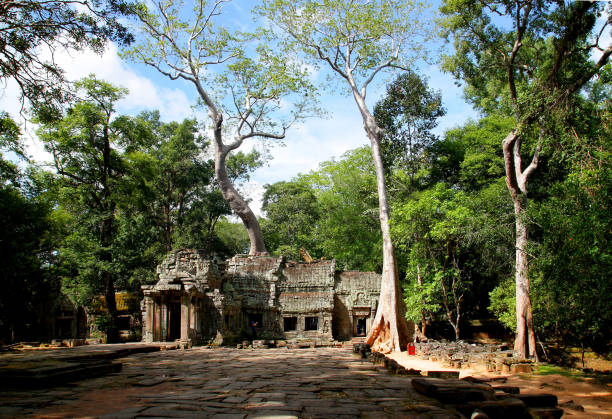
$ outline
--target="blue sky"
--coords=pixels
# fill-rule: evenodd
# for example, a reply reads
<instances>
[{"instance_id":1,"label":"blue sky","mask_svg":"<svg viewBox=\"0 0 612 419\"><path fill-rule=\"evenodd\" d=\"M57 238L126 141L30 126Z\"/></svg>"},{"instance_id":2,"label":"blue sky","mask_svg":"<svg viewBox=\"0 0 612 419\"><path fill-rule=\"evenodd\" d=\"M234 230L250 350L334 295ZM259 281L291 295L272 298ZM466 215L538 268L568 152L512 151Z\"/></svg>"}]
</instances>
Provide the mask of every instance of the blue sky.
<instances>
[{"instance_id":1,"label":"blue sky","mask_svg":"<svg viewBox=\"0 0 612 419\"><path fill-rule=\"evenodd\" d=\"M320 97L321 103L328 113L327 118L310 119L291 128L282 145L272 144L269 148L271 158L266 165L255 172L250 183L241 188L253 200L253 208L258 214L263 185L283 180L288 180L299 173L315 170L321 162L340 156L347 151L368 143L357 107L350 96L322 91ZM119 105L119 113L136 114L143 110L158 109L164 121L181 120L188 117L196 117L203 122L208 118L202 109L193 110L192 105L196 103L197 96L192 85L184 81L171 81L147 66L123 61L118 57L118 46L111 44L101 57L90 52L70 53L60 52L55 58L64 69L69 79L76 80L94 72L98 78L129 88L130 93ZM470 118L477 118L477 113L462 99L462 89L456 85L452 76L442 73L435 64L428 64L420 62L419 71L428 78L430 87L441 91L447 114L440 121L437 133L441 135L445 130L463 124ZM237 0L226 5L223 11L223 19L230 26L238 26L245 30L252 26L249 8L253 2L246 0ZM0 100L0 109L18 111L17 89L13 82L9 81ZM44 153L42 146L31 132L33 127L29 123L28 151L39 162L50 161L50 156ZM384 83L372 85L368 93L368 101L371 107L384 94ZM242 145L245 151L254 147L261 147L257 140ZM439 39L434 46L444 47Z\"/></svg>"},{"instance_id":2,"label":"blue sky","mask_svg":"<svg viewBox=\"0 0 612 419\"><path fill-rule=\"evenodd\" d=\"M254 211L259 214L263 185L289 179L298 174L317 169L321 162L338 157L350 150L368 143L357 107L350 96L332 92L320 91L320 102L327 112L327 118L312 118L290 128L283 143L267 143L271 158L266 165L255 172L250 183L240 188L251 199ZM119 103L118 110L124 114L136 114L144 110L159 110L163 120L169 121L195 117L202 121L208 121L204 109L193 109L197 96L193 85L182 80L172 81L166 78L150 67L124 61L118 55L118 47L111 43L101 57L91 52L73 53L60 52L56 54L56 61L65 69L68 79L77 80L92 73L102 79L128 88L131 93ZM477 113L463 100L461 87L457 86L452 76L442 73L437 65L421 62L416 65L420 73L428 78L430 87L441 91L446 114L440 121L436 134L442 135L447 129L464 124L469 119L478 117ZM246 30L254 26L249 10L253 2L249 0L236 0L225 5L222 17L224 24ZM8 110L14 115L18 114L17 86L9 79L0 97L0 109ZM28 134L26 140L29 153L38 162L50 161L50 156L45 153L42 146L33 133L34 126L30 123L26 128ZM377 84L370 86L368 97L369 106L373 106L384 94L384 77L380 77ZM258 140L250 140L240 148L245 151L263 146ZM443 49L447 46L437 39L432 47ZM432 9L437 8L437 2L433 2Z\"/></svg>"}]
</instances>

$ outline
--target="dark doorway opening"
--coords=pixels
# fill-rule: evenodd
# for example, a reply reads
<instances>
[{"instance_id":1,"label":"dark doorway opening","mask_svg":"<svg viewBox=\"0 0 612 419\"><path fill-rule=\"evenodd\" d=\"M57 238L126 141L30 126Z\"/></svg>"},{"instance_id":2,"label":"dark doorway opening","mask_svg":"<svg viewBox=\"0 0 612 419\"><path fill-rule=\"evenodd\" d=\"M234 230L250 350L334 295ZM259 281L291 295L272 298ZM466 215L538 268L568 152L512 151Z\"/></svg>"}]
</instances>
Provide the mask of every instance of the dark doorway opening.
<instances>
[{"instance_id":1,"label":"dark doorway opening","mask_svg":"<svg viewBox=\"0 0 612 419\"><path fill-rule=\"evenodd\" d=\"M260 331L262 327L263 319L263 317L261 313L249 313L248 316L248 324L251 330L251 338L253 339L257 339L258 331Z\"/></svg>"},{"instance_id":2,"label":"dark doorway opening","mask_svg":"<svg viewBox=\"0 0 612 419\"><path fill-rule=\"evenodd\" d=\"M254 327L261 328L262 326L263 321L263 317L261 313L249 313L248 316L248 323L250 327Z\"/></svg>"},{"instance_id":3,"label":"dark doorway opening","mask_svg":"<svg viewBox=\"0 0 612 419\"><path fill-rule=\"evenodd\" d=\"M173 341L180 338L181 320L181 315L180 311L181 307L179 302L175 303L169 303L169 323L168 340Z\"/></svg>"},{"instance_id":4,"label":"dark doorway opening","mask_svg":"<svg viewBox=\"0 0 612 419\"><path fill-rule=\"evenodd\" d=\"M308 331L314 331L318 330L318 317L306 317L305 320L305 330Z\"/></svg>"},{"instance_id":5,"label":"dark doorway opening","mask_svg":"<svg viewBox=\"0 0 612 419\"><path fill-rule=\"evenodd\" d=\"M357 318L355 324L355 336L366 336L367 332L366 325L366 318L361 317L363 318Z\"/></svg>"},{"instance_id":6,"label":"dark doorway opening","mask_svg":"<svg viewBox=\"0 0 612 419\"><path fill-rule=\"evenodd\" d=\"M283 321L284 331L296 331L297 329L297 317L284 317Z\"/></svg>"}]
</instances>

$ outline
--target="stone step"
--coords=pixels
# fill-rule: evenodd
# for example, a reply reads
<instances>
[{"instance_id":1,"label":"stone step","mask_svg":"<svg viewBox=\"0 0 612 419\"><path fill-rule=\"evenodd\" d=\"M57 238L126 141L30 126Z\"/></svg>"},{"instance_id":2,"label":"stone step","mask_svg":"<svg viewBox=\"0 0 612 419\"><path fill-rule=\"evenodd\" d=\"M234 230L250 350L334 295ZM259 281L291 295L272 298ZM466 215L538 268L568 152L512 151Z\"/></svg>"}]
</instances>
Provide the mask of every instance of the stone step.
<instances>
[{"instance_id":1,"label":"stone step","mask_svg":"<svg viewBox=\"0 0 612 419\"><path fill-rule=\"evenodd\" d=\"M58 362L43 364L39 367L31 368L31 367L3 369L0 372L0 379L3 388L46 388L80 380L98 377L112 373L121 371L123 365L119 362L111 362L107 360L95 360L97 361L79 362Z\"/></svg>"},{"instance_id":2,"label":"stone step","mask_svg":"<svg viewBox=\"0 0 612 419\"><path fill-rule=\"evenodd\" d=\"M520 389L519 387L511 386L493 386L494 390L499 391L505 393L516 395L516 394L520 394Z\"/></svg>"},{"instance_id":3,"label":"stone step","mask_svg":"<svg viewBox=\"0 0 612 419\"><path fill-rule=\"evenodd\" d=\"M416 378L412 380L413 387L419 392L427 396L432 397L445 404L466 404L470 402L490 400L494 399L494 393L493 388L485 384L480 384L454 379L422 378Z\"/></svg>"},{"instance_id":4,"label":"stone step","mask_svg":"<svg viewBox=\"0 0 612 419\"><path fill-rule=\"evenodd\" d=\"M514 396L524 402L528 407L532 407L536 408L541 407L556 407L558 403L558 400L556 396L552 394L518 394Z\"/></svg>"},{"instance_id":5,"label":"stone step","mask_svg":"<svg viewBox=\"0 0 612 419\"><path fill-rule=\"evenodd\" d=\"M433 378L459 378L460 372L461 371L422 371L422 375Z\"/></svg>"},{"instance_id":6,"label":"stone step","mask_svg":"<svg viewBox=\"0 0 612 419\"><path fill-rule=\"evenodd\" d=\"M564 411L562 409L554 407L542 407L538 408L529 408L528 410L532 418L537 419L560 419L563 415Z\"/></svg>"},{"instance_id":7,"label":"stone step","mask_svg":"<svg viewBox=\"0 0 612 419\"><path fill-rule=\"evenodd\" d=\"M501 401L487 401L473 402L463 405L456 406L457 410L468 418L472 417L475 412L481 412L485 414L490 418L509 419L531 419L527 408L524 403L517 399L506 399Z\"/></svg>"}]
</instances>

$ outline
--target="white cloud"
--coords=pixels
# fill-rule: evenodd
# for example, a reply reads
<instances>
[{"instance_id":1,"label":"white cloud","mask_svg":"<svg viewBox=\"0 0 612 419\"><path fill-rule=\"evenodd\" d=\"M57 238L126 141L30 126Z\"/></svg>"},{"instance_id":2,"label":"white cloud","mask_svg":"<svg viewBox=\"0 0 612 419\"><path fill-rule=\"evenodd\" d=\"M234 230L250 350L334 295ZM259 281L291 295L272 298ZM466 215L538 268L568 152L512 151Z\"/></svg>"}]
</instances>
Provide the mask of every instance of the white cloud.
<instances>
[{"instance_id":1,"label":"white cloud","mask_svg":"<svg viewBox=\"0 0 612 419\"><path fill-rule=\"evenodd\" d=\"M72 53L62 52L56 55L57 63L66 70L66 75L69 80L75 81L94 73L98 78L129 89L129 93L118 105L120 112L134 114L146 109L151 110L160 110L160 115L164 121L181 120L187 117L193 117L191 103L185 92L177 87L169 88L161 86L153 80L138 73L127 63L119 59L117 45L110 43L104 54L100 56L90 51L76 54Z\"/></svg>"},{"instance_id":2,"label":"white cloud","mask_svg":"<svg viewBox=\"0 0 612 419\"><path fill-rule=\"evenodd\" d=\"M256 215L262 216L261 207L264 189L263 185L291 179L300 173L305 173L318 169L320 163L342 155L348 151L369 143L364 131L362 121L356 106L349 97L337 102L335 107L330 110L331 117L327 119L310 119L299 125L294 127L288 132L283 145L269 145L269 151L272 157L267 166L257 169L253 175L251 181L240 190L251 200L250 206ZM243 152L258 147L254 142L244 144Z\"/></svg>"},{"instance_id":3,"label":"white cloud","mask_svg":"<svg viewBox=\"0 0 612 419\"><path fill-rule=\"evenodd\" d=\"M185 91L181 90L179 83L173 83L171 87L162 86L160 82L140 74L131 66L119 58L116 45L110 43L103 55L99 55L89 51L78 52L56 51L55 60L58 65L65 70L66 78L72 82L94 73L98 78L129 89L129 94L118 103L118 112L128 114L136 114L144 110L159 110L161 118L165 121L179 120L195 116L191 106L193 102L188 97ZM19 90L17 84L12 80L8 80L0 93L0 109L8 112L15 118L21 122L27 152L36 162L49 162L52 158L50 154L44 151L42 143L35 136L36 125L25 122L19 115L21 105L19 99ZM48 52L43 54L50 56Z\"/></svg>"},{"instance_id":4,"label":"white cloud","mask_svg":"<svg viewBox=\"0 0 612 419\"><path fill-rule=\"evenodd\" d=\"M347 151L368 143L357 108L353 104L354 112L334 113L331 119L315 119L307 120L302 124L291 129L288 133L283 146L273 146L270 151L272 158L267 166L257 170L253 177L263 183L272 183L283 180L288 180L300 173L306 173L312 170L316 170L321 162L340 156Z\"/></svg>"}]
</instances>

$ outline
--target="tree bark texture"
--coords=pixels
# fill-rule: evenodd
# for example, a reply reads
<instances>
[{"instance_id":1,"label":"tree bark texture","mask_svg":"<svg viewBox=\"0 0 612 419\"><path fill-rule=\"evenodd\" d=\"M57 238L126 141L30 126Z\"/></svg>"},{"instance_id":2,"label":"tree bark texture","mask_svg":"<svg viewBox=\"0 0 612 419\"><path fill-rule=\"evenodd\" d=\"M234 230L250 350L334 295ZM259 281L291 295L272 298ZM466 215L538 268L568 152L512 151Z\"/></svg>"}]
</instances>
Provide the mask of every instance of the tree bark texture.
<instances>
[{"instance_id":1,"label":"tree bark texture","mask_svg":"<svg viewBox=\"0 0 612 419\"><path fill-rule=\"evenodd\" d=\"M516 297L516 312L517 324L514 348L515 351L525 358L537 358L536 343L530 295L530 284L529 275L528 256L525 250L528 242L528 237L527 226L523 223L524 208L520 201L514 201L515 212L516 242L516 262L515 275Z\"/></svg>"},{"instance_id":2,"label":"tree bark texture","mask_svg":"<svg viewBox=\"0 0 612 419\"><path fill-rule=\"evenodd\" d=\"M528 234L527 227L524 221L524 215L527 199L527 182L529 177L537 167L539 159L539 143L528 167L524 171L522 168L520 151L522 140L517 129L508 134L502 143L504 156L506 179L506 183L514 205L515 221L515 247L516 259L515 263L516 307L516 313L517 323L515 337L514 350L524 358L537 358L535 334L530 296L530 289L528 256L526 250L528 242Z\"/></svg>"},{"instance_id":3,"label":"tree bark texture","mask_svg":"<svg viewBox=\"0 0 612 419\"><path fill-rule=\"evenodd\" d=\"M229 152L228 147L224 146L219 138L215 143L215 177L223 197L227 201L231 208L242 221L247 231L250 241L249 255L268 255L259 223L255 215L250 208L248 204L240 195L233 185L227 173L226 166L226 159Z\"/></svg>"},{"instance_id":4,"label":"tree bark texture","mask_svg":"<svg viewBox=\"0 0 612 419\"><path fill-rule=\"evenodd\" d=\"M405 317L406 309L399 280L397 265L389 225L390 214L382 158L380 150L380 142L382 130L376 123L374 118L367 109L363 97L354 91L354 97L362 114L365 130L371 142L372 155L376 172L377 188L379 203L379 216L383 242L383 269L381 281L380 295L377 310L369 333L366 339L366 343L371 346L373 350L383 353L398 352L405 348L412 339L412 330L409 326Z\"/></svg>"}]
</instances>

